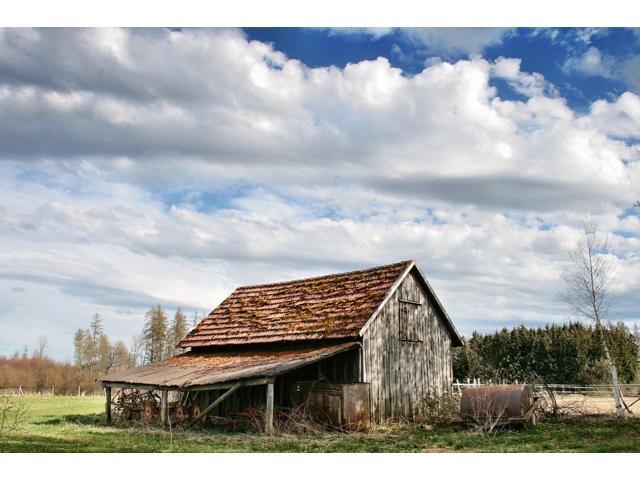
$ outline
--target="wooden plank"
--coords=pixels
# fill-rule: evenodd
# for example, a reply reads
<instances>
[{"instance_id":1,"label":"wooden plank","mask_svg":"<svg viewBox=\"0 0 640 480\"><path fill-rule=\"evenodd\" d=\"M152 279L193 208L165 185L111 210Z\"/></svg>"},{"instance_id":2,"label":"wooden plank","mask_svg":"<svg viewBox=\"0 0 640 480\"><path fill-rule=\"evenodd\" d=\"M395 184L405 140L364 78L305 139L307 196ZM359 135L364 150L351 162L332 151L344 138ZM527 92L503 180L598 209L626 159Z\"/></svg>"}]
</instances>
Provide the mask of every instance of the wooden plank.
<instances>
[{"instance_id":1,"label":"wooden plank","mask_svg":"<svg viewBox=\"0 0 640 480\"><path fill-rule=\"evenodd\" d=\"M105 404L106 422L109 426L112 422L112 418L111 397L111 386L110 388L109 386L104 388L105 394Z\"/></svg>"},{"instance_id":2,"label":"wooden plank","mask_svg":"<svg viewBox=\"0 0 640 480\"><path fill-rule=\"evenodd\" d=\"M105 388L110 387L108 388L126 389L149 390L158 390L159 388L158 386L130 383L106 382L102 382Z\"/></svg>"},{"instance_id":3,"label":"wooden plank","mask_svg":"<svg viewBox=\"0 0 640 480\"><path fill-rule=\"evenodd\" d=\"M423 339L419 347L418 367L420 372L420 389L419 394L421 399L424 399L427 392L426 386L427 382L427 353L426 349L427 341L426 343L427 335L427 318L426 314L428 307L428 300L420 284L416 281L416 286L418 290L418 293L423 303L419 308L418 317L419 326L421 338Z\"/></svg>"},{"instance_id":4,"label":"wooden plank","mask_svg":"<svg viewBox=\"0 0 640 480\"><path fill-rule=\"evenodd\" d=\"M168 425L168 391L166 390L162 390L161 397L161 405L160 410L161 420L161 424L164 428Z\"/></svg>"},{"instance_id":5,"label":"wooden plank","mask_svg":"<svg viewBox=\"0 0 640 480\"><path fill-rule=\"evenodd\" d=\"M413 300L403 299L399 299L398 302L402 304L408 304L416 306L421 306L422 304L422 302Z\"/></svg>"},{"instance_id":6,"label":"wooden plank","mask_svg":"<svg viewBox=\"0 0 640 480\"><path fill-rule=\"evenodd\" d=\"M265 423L265 433L268 435L272 435L274 432L273 418L274 410L274 382L271 378L267 384L266 393L266 400Z\"/></svg>"},{"instance_id":7,"label":"wooden plank","mask_svg":"<svg viewBox=\"0 0 640 480\"><path fill-rule=\"evenodd\" d=\"M379 409L378 386L379 379L378 377L377 338L377 321L374 321L371 325L369 334L371 339L370 345L371 347L370 355L371 359L370 369L371 373L370 383L371 393L373 417L377 423L379 420Z\"/></svg>"},{"instance_id":8,"label":"wooden plank","mask_svg":"<svg viewBox=\"0 0 640 480\"><path fill-rule=\"evenodd\" d=\"M399 308L397 300L399 295L399 291L394 298L390 306L389 313L392 316L393 332L394 337L393 342L393 359L394 383L393 396L394 400L393 405L392 416L398 417L398 416L402 415L402 386L400 341L399 336L400 329Z\"/></svg>"},{"instance_id":9,"label":"wooden plank","mask_svg":"<svg viewBox=\"0 0 640 480\"><path fill-rule=\"evenodd\" d=\"M243 386L243 382L238 382L223 394L221 395L215 400L198 415L190 424L190 426L198 422L203 418L219 404L232 394L242 386Z\"/></svg>"},{"instance_id":10,"label":"wooden plank","mask_svg":"<svg viewBox=\"0 0 640 480\"><path fill-rule=\"evenodd\" d=\"M238 382L226 382L224 383L191 387L186 388L189 391L201 391L218 390L222 390L230 388ZM267 383L269 379L263 378L258 379L244 380L242 382L244 386L262 385Z\"/></svg>"},{"instance_id":11,"label":"wooden plank","mask_svg":"<svg viewBox=\"0 0 640 480\"><path fill-rule=\"evenodd\" d=\"M384 361L383 375L384 395L384 411L382 417L386 419L391 416L391 389L390 374L391 370L390 359L390 330L389 319L387 314L388 310L384 309L380 320L383 325L383 336L382 341L384 345L384 353L383 357Z\"/></svg>"}]
</instances>

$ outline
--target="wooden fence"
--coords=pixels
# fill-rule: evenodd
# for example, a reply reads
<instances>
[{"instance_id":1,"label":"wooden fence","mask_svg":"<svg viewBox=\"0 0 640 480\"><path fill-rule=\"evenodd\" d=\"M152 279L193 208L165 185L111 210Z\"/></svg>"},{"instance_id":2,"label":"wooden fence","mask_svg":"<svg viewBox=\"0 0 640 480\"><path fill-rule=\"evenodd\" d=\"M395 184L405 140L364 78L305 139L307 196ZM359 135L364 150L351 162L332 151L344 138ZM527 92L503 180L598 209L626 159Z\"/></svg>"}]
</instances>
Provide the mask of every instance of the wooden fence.
<instances>
[{"instance_id":1,"label":"wooden fence","mask_svg":"<svg viewBox=\"0 0 640 480\"><path fill-rule=\"evenodd\" d=\"M42 397L53 396L81 396L104 395L102 388L95 392L87 392L80 389L72 391L66 390L62 391L54 386L46 387L35 387L19 385L15 387L0 387L0 395L5 396L38 396Z\"/></svg>"}]
</instances>

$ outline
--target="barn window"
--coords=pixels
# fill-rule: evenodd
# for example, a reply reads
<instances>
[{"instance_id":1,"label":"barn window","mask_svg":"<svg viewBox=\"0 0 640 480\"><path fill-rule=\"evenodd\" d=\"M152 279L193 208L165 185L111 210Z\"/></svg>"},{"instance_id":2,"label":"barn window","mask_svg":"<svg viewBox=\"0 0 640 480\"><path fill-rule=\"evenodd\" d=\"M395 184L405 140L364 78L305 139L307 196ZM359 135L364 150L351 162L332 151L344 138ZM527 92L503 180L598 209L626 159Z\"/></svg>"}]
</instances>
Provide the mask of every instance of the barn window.
<instances>
[{"instance_id":1,"label":"barn window","mask_svg":"<svg viewBox=\"0 0 640 480\"><path fill-rule=\"evenodd\" d=\"M407 341L422 341L422 331L419 320L420 303L412 300L407 300L399 299L399 339Z\"/></svg>"}]
</instances>

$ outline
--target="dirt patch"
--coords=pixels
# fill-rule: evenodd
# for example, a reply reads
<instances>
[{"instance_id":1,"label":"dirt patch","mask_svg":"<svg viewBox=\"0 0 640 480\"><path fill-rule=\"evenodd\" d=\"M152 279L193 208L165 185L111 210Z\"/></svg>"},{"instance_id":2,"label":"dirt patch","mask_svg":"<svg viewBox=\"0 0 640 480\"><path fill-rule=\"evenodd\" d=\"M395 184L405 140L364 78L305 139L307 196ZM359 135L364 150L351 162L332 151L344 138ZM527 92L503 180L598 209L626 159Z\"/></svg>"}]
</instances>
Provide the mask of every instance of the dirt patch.
<instances>
[{"instance_id":1,"label":"dirt patch","mask_svg":"<svg viewBox=\"0 0 640 480\"><path fill-rule=\"evenodd\" d=\"M577 394L556 395L557 401L560 407L573 411L576 413L589 414L593 415L598 414L615 414L615 408L614 401L612 396L597 396ZM640 401L631 407L633 414L640 414ZM626 404L630 404L634 401L634 397L625 397Z\"/></svg>"}]
</instances>

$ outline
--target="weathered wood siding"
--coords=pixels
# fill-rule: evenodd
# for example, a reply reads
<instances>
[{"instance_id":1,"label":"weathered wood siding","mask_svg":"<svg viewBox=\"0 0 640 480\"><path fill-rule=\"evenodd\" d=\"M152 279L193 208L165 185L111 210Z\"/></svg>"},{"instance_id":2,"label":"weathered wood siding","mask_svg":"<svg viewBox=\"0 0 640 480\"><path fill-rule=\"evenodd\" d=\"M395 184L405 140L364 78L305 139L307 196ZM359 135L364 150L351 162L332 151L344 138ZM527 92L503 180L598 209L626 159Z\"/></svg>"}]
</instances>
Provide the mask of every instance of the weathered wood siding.
<instances>
[{"instance_id":1,"label":"weathered wood siding","mask_svg":"<svg viewBox=\"0 0 640 480\"><path fill-rule=\"evenodd\" d=\"M413 269L367 329L363 337L363 369L364 381L370 383L372 414L374 421L378 422L391 417L401 417L410 418L417 403L429 392L442 393L451 390L452 380L451 339L450 334L428 295L416 278L417 273Z\"/></svg>"}]
</instances>

